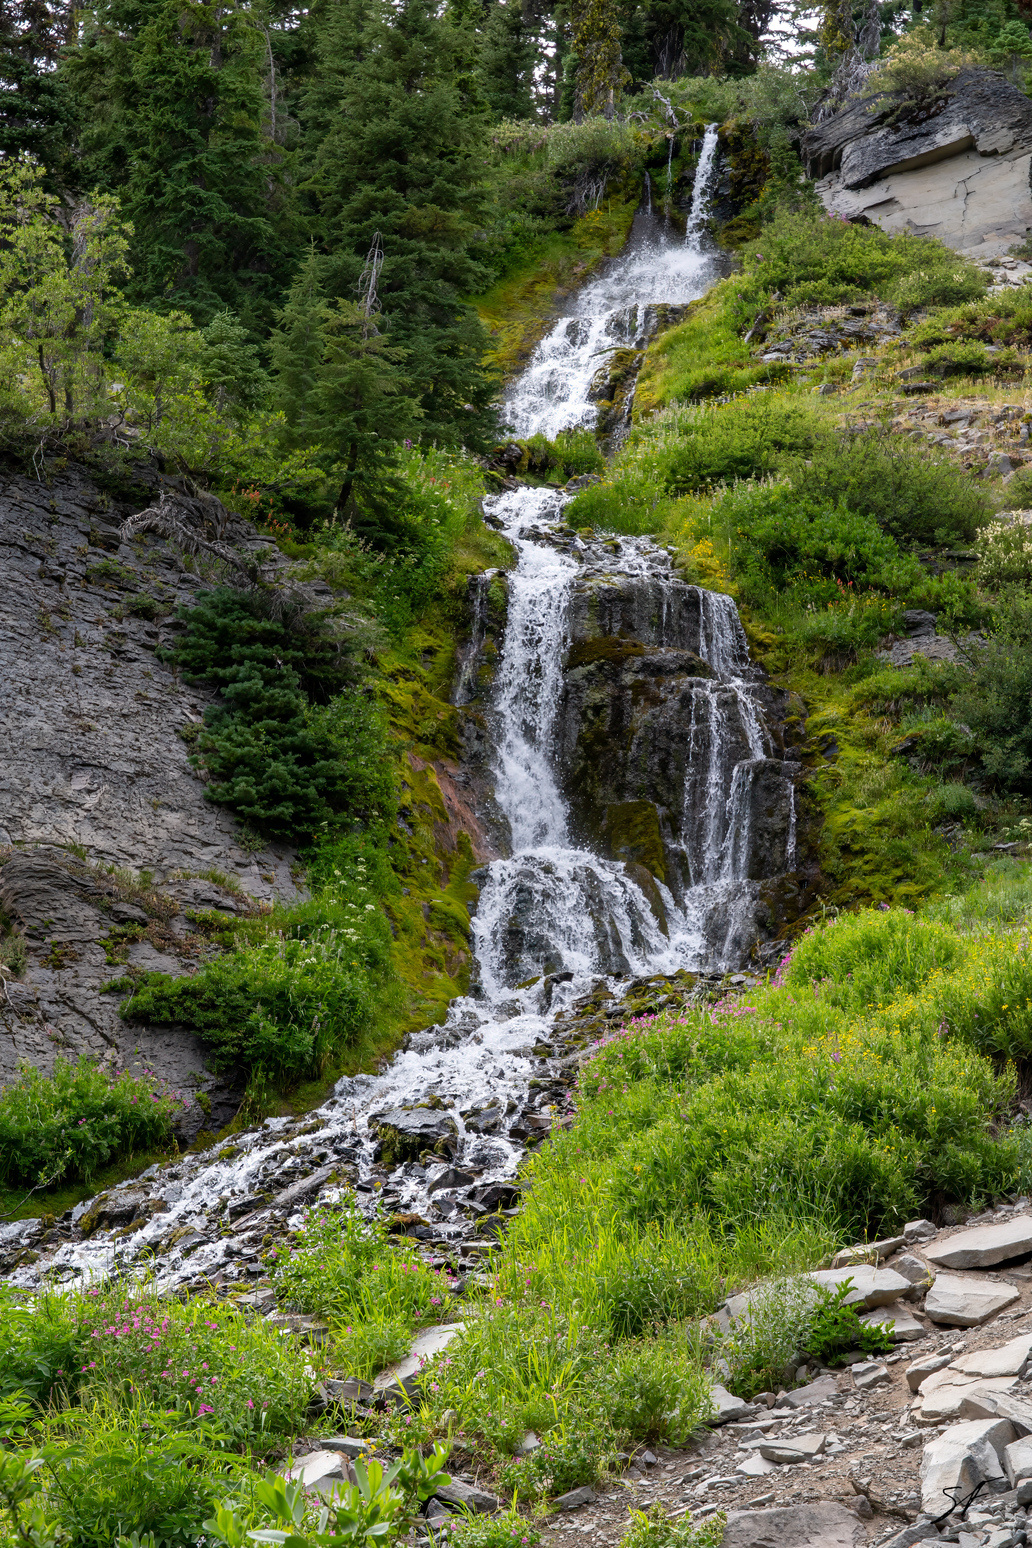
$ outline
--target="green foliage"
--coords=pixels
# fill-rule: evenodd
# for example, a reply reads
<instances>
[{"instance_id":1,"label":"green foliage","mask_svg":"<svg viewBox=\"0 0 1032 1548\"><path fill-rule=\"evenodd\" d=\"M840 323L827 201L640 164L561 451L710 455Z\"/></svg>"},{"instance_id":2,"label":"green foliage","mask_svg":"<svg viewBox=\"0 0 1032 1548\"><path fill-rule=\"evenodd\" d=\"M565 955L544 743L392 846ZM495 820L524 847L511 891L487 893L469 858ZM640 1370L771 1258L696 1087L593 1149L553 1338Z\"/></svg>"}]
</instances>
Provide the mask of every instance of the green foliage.
<instances>
[{"instance_id":1,"label":"green foliage","mask_svg":"<svg viewBox=\"0 0 1032 1548\"><path fill-rule=\"evenodd\" d=\"M453 1288L449 1276L430 1269L413 1251L391 1241L383 1221L366 1219L352 1203L337 1210L310 1211L296 1242L288 1249L272 1248L267 1264L281 1304L305 1312L316 1312L329 1318L334 1330L335 1343L350 1372L361 1377L372 1377L384 1366L407 1351L413 1331L448 1318Z\"/></svg>"},{"instance_id":2,"label":"green foliage","mask_svg":"<svg viewBox=\"0 0 1032 1548\"><path fill-rule=\"evenodd\" d=\"M291 211L278 192L285 165L265 99L269 42L243 3L216 6L199 0L184 11L174 0L145 5L106 0L93 10L82 47L68 51L63 70L79 114L80 150L87 177L118 197L133 228L134 300L185 307L199 324L208 323L229 305L252 326L268 326L271 301L290 270Z\"/></svg>"},{"instance_id":3,"label":"green foliage","mask_svg":"<svg viewBox=\"0 0 1032 1548\"><path fill-rule=\"evenodd\" d=\"M717 407L682 411L654 427L643 426L638 432L644 449L648 445L656 473L669 493L680 495L743 479L758 478L775 470L787 456L810 456L819 432L811 416L800 405L765 395Z\"/></svg>"},{"instance_id":4,"label":"green foliage","mask_svg":"<svg viewBox=\"0 0 1032 1548\"><path fill-rule=\"evenodd\" d=\"M900 543L949 545L969 542L992 512L991 496L947 459L931 456L901 438L879 429L820 438L813 447L809 467L797 461L788 466L793 485L805 497L842 502L849 510L869 516Z\"/></svg>"},{"instance_id":5,"label":"green foliage","mask_svg":"<svg viewBox=\"0 0 1032 1548\"><path fill-rule=\"evenodd\" d=\"M58 1057L50 1077L27 1063L20 1066L18 1078L0 1093L0 1179L10 1186L91 1178L107 1162L128 1160L135 1153L169 1145L174 1118L186 1104L179 1094L155 1088L154 1082L124 1072L111 1074L85 1056L74 1063Z\"/></svg>"},{"instance_id":6,"label":"green foliage","mask_svg":"<svg viewBox=\"0 0 1032 1548\"><path fill-rule=\"evenodd\" d=\"M1022 518L1011 521L1002 520L989 522L978 533L976 543L979 556L978 579L981 585L995 590L1003 586L1017 586L1027 588L1032 582L1032 534Z\"/></svg>"},{"instance_id":7,"label":"green foliage","mask_svg":"<svg viewBox=\"0 0 1032 1548\"><path fill-rule=\"evenodd\" d=\"M426 0L408 0L398 9L382 3L328 8L318 36L318 64L309 88L307 112L326 114L327 129L307 157L307 193L319 205L318 237L327 256L323 273L328 294L350 302L361 289L377 236L382 240L383 259L376 290L392 345L405 351L404 376L423 413L419 433L429 442L480 448L491 435L494 386L481 365L486 339L477 315L464 297L485 287L488 272L475 258L474 234L484 212L479 162L484 150L484 117L467 92L465 35Z\"/></svg>"},{"instance_id":8,"label":"green foliage","mask_svg":"<svg viewBox=\"0 0 1032 1548\"><path fill-rule=\"evenodd\" d=\"M824 1364L834 1363L837 1357L852 1349L868 1354L885 1353L892 1349L895 1341L891 1331L883 1325L861 1321L855 1305L846 1304L852 1289L852 1280L841 1284L834 1290L821 1285L819 1296L813 1308L809 1329L804 1346L807 1353Z\"/></svg>"},{"instance_id":9,"label":"green foliage","mask_svg":"<svg viewBox=\"0 0 1032 1548\"><path fill-rule=\"evenodd\" d=\"M620 1548L720 1548L726 1525L725 1512L716 1512L703 1523L695 1525L689 1513L674 1520L661 1502L656 1502L644 1510L633 1510L629 1512L631 1524L621 1540Z\"/></svg>"},{"instance_id":10,"label":"green foliage","mask_svg":"<svg viewBox=\"0 0 1032 1548\"><path fill-rule=\"evenodd\" d=\"M983 270L933 239L905 234L891 237L875 226L861 226L809 212L779 211L762 235L745 247L746 284L755 291L778 291L785 305L815 304L828 305L860 300L873 293L906 309L927 305L952 305L982 296L987 282Z\"/></svg>"},{"instance_id":11,"label":"green foliage","mask_svg":"<svg viewBox=\"0 0 1032 1548\"><path fill-rule=\"evenodd\" d=\"M449 1543L455 1548L538 1548L542 1534L527 1517L514 1507L493 1515L475 1514L450 1526Z\"/></svg>"},{"instance_id":12,"label":"green foliage","mask_svg":"<svg viewBox=\"0 0 1032 1548\"><path fill-rule=\"evenodd\" d=\"M833 492L825 497L785 484L742 484L724 494L713 506L713 522L727 531L735 572L741 579L745 600L761 600L771 591L784 593L790 586L818 606L843 600L842 593L856 587L903 594L914 584L920 572L916 562L901 554L892 538L881 530L874 517L835 501Z\"/></svg>"},{"instance_id":13,"label":"green foliage","mask_svg":"<svg viewBox=\"0 0 1032 1548\"><path fill-rule=\"evenodd\" d=\"M303 620L304 635L267 616L259 596L222 588L201 596L194 608L180 610L187 629L173 656L184 671L221 689L221 703L209 709L196 747L209 779L207 798L228 806L261 830L288 835L305 833L342 818L367 823L387 818L393 806L382 724L370 697L346 684L353 672L343 643L317 619Z\"/></svg>"},{"instance_id":14,"label":"green foliage","mask_svg":"<svg viewBox=\"0 0 1032 1548\"><path fill-rule=\"evenodd\" d=\"M560 1438L547 1441L528 1455L509 1461L502 1469L500 1483L505 1496L521 1500L533 1500L562 1494L581 1485L593 1482L599 1474L601 1455L597 1437L592 1434L568 1433Z\"/></svg>"},{"instance_id":15,"label":"green foliage","mask_svg":"<svg viewBox=\"0 0 1032 1548\"><path fill-rule=\"evenodd\" d=\"M444 1470L450 1446L437 1444L426 1458L412 1449L387 1468L377 1461L354 1463L357 1482L338 1490L331 1504L320 1509L313 1519L303 1485L288 1483L273 1473L253 1486L253 1499L264 1519L275 1524L253 1532L247 1530L255 1512L243 1513L233 1509L233 1501L226 1502L203 1525L214 1541L238 1548L252 1538L263 1542L293 1544L298 1548L330 1548L343 1538L364 1547L405 1533L419 1518L419 1505L452 1479Z\"/></svg>"},{"instance_id":16,"label":"green foliage","mask_svg":"<svg viewBox=\"0 0 1032 1548\"><path fill-rule=\"evenodd\" d=\"M238 1065L287 1079L317 1074L352 1044L374 1016L376 987L382 988L389 972L390 931L373 895L361 879L337 877L310 900L284 912L269 938L246 944L208 962L193 976L172 979L160 974L146 974L120 1009L124 1018L147 1023L176 1022L195 1028L205 1041L217 1069Z\"/></svg>"},{"instance_id":17,"label":"green foliage","mask_svg":"<svg viewBox=\"0 0 1032 1548\"><path fill-rule=\"evenodd\" d=\"M266 1455L303 1428L316 1377L293 1354L278 1330L226 1303L195 1296L184 1303L149 1295L145 1286L128 1293L110 1285L80 1295L74 1304L77 1342L86 1364L66 1371L66 1384L75 1386L84 1408L101 1399L164 1414L179 1432L204 1437L212 1428L219 1433L222 1445Z\"/></svg>"},{"instance_id":18,"label":"green foliage","mask_svg":"<svg viewBox=\"0 0 1032 1548\"><path fill-rule=\"evenodd\" d=\"M1002 593L995 608L993 625L986 639L969 651L970 671L967 681L954 698L951 711L955 720L970 728L983 769L994 782L1007 789L1028 791L1032 786L1032 597L1022 590L1014 589ZM1015 566L1020 556L1013 549L1006 562Z\"/></svg>"}]
</instances>

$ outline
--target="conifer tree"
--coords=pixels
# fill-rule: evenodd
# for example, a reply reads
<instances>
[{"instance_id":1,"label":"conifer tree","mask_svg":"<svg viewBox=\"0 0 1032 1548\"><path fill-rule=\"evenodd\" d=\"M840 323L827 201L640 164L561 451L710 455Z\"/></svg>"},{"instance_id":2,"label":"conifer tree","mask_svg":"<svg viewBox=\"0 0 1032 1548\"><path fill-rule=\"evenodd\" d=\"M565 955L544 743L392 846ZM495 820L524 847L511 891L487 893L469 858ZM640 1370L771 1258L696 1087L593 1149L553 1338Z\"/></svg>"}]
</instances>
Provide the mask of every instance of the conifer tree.
<instances>
[{"instance_id":1,"label":"conifer tree","mask_svg":"<svg viewBox=\"0 0 1032 1548\"><path fill-rule=\"evenodd\" d=\"M537 57L536 43L525 22L519 0L494 0L487 14L480 54L480 80L482 96L493 119L528 119L534 117L533 78Z\"/></svg>"},{"instance_id":2,"label":"conifer tree","mask_svg":"<svg viewBox=\"0 0 1032 1548\"><path fill-rule=\"evenodd\" d=\"M267 38L241 0L102 0L88 19L82 48L69 59L63 72L76 99L81 119L81 148L86 179L118 195L124 213L133 225L134 297L186 308L203 324L230 305L250 326L264 331L290 269L289 218L280 186L281 153L271 137L268 79L270 60Z\"/></svg>"},{"instance_id":3,"label":"conifer tree","mask_svg":"<svg viewBox=\"0 0 1032 1548\"><path fill-rule=\"evenodd\" d=\"M340 18L326 26L319 73L309 97L325 102L325 77L331 74L338 96L331 128L313 152L306 187L327 260L323 269L328 295L353 303L374 237L380 233L384 255L378 285L384 340L377 352L383 359L386 347L405 349L405 375L421 408L423 436L448 444L484 445L493 430L493 385L481 365L487 338L476 314L463 297L484 288L491 275L472 253L483 211L482 170L486 117L469 98L469 34L430 0L369 0L360 19L356 0L344 0L337 10L361 22L360 31L348 34L344 64L333 51L341 36Z\"/></svg>"},{"instance_id":4,"label":"conifer tree","mask_svg":"<svg viewBox=\"0 0 1032 1548\"><path fill-rule=\"evenodd\" d=\"M397 443L416 433L420 410L409 390L404 370L405 352L380 332L381 317L376 294L377 265L375 243L366 268L364 292L358 302L327 298L321 281L327 260L310 251L292 287L271 340L276 399L286 422L285 442L288 448L318 447L323 467L339 481L335 501L338 517L349 520L360 533L382 543L391 536L391 468Z\"/></svg>"}]
</instances>

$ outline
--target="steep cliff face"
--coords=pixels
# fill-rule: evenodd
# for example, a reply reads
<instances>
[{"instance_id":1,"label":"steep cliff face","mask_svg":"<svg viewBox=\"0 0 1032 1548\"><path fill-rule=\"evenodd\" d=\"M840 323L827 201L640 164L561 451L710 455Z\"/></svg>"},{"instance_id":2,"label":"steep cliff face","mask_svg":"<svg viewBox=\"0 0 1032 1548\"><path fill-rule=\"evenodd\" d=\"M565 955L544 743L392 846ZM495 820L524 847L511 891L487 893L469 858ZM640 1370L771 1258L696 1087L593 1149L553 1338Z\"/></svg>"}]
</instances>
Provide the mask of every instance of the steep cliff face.
<instances>
[{"instance_id":1,"label":"steep cliff face","mask_svg":"<svg viewBox=\"0 0 1032 1548\"><path fill-rule=\"evenodd\" d=\"M873 95L857 101L804 136L801 147L810 177L818 178L818 190L828 211L849 219L862 215L891 233L907 231L936 238L971 257L991 260L1025 237L1032 226L1032 102L1023 92L992 71L965 69L925 103L881 102Z\"/></svg>"},{"instance_id":2,"label":"steep cliff face","mask_svg":"<svg viewBox=\"0 0 1032 1548\"><path fill-rule=\"evenodd\" d=\"M295 894L290 846L244 847L233 816L205 800L204 786L188 759L210 693L184 683L157 653L180 629L174 609L191 601L199 580L182 556L153 534L122 543L118 524L148 501L147 487L106 490L72 466L47 477L9 476L0 485L0 548L8 581L0 624L0 711L4 748L0 769L0 906L8 922L24 932L29 968L0 1003L0 1083L10 1079L21 1059L48 1070L56 1054L91 1053L120 1067L148 1067L177 1088L215 1092L215 1116L228 1084L211 1081L197 1040L183 1030L137 1028L119 1019L117 997L99 991L126 966L180 973L193 968L208 944L188 913L215 907L234 914ZM268 546L242 521L234 526L232 541L244 550Z\"/></svg>"}]
</instances>

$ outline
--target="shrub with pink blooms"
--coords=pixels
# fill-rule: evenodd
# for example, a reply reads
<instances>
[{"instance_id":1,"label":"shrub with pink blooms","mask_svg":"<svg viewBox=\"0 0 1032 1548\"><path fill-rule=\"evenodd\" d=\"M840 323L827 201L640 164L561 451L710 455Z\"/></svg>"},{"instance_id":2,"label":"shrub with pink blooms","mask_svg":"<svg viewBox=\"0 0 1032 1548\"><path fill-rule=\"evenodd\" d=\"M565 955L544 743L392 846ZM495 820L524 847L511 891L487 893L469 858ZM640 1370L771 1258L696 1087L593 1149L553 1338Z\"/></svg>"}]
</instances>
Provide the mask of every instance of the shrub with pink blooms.
<instances>
[{"instance_id":1,"label":"shrub with pink blooms","mask_svg":"<svg viewBox=\"0 0 1032 1548\"><path fill-rule=\"evenodd\" d=\"M187 1102L156 1079L135 1077L126 1071L111 1074L85 1056L74 1063L57 1058L51 1077L24 1063L16 1081L0 1093L0 1183L17 1186L90 1178L105 1164L130 1159L134 1154L171 1145L174 1118Z\"/></svg>"},{"instance_id":2,"label":"shrub with pink blooms","mask_svg":"<svg viewBox=\"0 0 1032 1548\"><path fill-rule=\"evenodd\" d=\"M84 1294L79 1303L79 1368L69 1374L85 1401L92 1389L102 1389L129 1404L176 1413L179 1428L189 1430L210 1425L236 1446L246 1446L259 1455L282 1447L282 1438L299 1432L317 1379L282 1334L260 1318L250 1318L234 1307L198 1296L185 1304L113 1288Z\"/></svg>"}]
</instances>

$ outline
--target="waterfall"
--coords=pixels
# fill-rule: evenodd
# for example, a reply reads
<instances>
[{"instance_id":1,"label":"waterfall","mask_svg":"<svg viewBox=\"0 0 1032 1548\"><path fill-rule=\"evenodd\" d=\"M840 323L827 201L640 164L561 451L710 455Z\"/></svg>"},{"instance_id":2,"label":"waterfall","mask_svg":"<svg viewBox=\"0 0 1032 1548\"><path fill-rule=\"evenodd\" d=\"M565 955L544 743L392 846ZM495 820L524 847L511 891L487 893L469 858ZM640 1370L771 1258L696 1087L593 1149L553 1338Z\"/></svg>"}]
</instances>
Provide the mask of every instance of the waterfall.
<instances>
[{"instance_id":1,"label":"waterfall","mask_svg":"<svg viewBox=\"0 0 1032 1548\"><path fill-rule=\"evenodd\" d=\"M692 202L685 233L685 245L694 250L699 249L705 221L708 215L718 144L718 125L711 124L706 126L694 180Z\"/></svg>"},{"instance_id":2,"label":"waterfall","mask_svg":"<svg viewBox=\"0 0 1032 1548\"><path fill-rule=\"evenodd\" d=\"M796 809L764 719L760 687L734 601L679 580L666 553L646 538L578 537L564 521L567 493L522 486L486 501L517 556L507 580L508 615L486 720L494 755L494 797L511 835L510 853L475 872L481 890L471 925L475 962L470 993L452 1003L445 1023L417 1033L380 1073L344 1077L304 1131L317 1130L320 1162L358 1175L364 1198L427 1217L446 1239L461 1240L467 1227L438 1201L424 1165L405 1163L387 1177L377 1161L376 1126L385 1112L422 1106L452 1127L454 1161L487 1181L512 1177L522 1152L522 1137L512 1127L542 1066L533 1048L550 1039L556 1018L604 980L617 995L635 978L737 964L753 942L758 883L750 877L773 862L756 837L762 803L788 812L784 859L792 864ZM683 767L681 802L665 811L671 871L664 883L578 839L562 748L568 745L573 649L587 617L606 639L645 641L660 671L647 690L669 719L669 760ZM508 397L508 419L522 436L595 423L588 390L601 353L642 338L648 306L700 297L715 271L700 234L717 139L709 129L695 179L689 245L674 240L650 205L637 215L625 253L589 283L539 346ZM220 1271L239 1278L234 1222L278 1187L303 1141L275 1117L219 1155L187 1156L138 1180L160 1194L164 1207L120 1243L105 1231L57 1248L46 1264L18 1268L13 1283L71 1285L120 1265L152 1263L157 1290ZM457 706L471 698L485 636L490 575L473 581L471 637L462 655L454 695ZM0 1242L18 1241L21 1222L0 1226ZM345 1186L325 1181L319 1197L332 1202ZM626 766L633 771L640 749L631 746ZM652 735L647 715L635 735Z\"/></svg>"}]
</instances>

